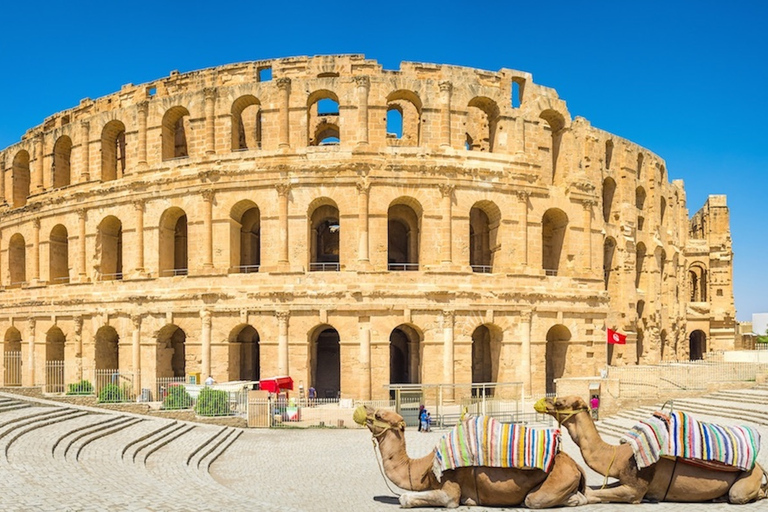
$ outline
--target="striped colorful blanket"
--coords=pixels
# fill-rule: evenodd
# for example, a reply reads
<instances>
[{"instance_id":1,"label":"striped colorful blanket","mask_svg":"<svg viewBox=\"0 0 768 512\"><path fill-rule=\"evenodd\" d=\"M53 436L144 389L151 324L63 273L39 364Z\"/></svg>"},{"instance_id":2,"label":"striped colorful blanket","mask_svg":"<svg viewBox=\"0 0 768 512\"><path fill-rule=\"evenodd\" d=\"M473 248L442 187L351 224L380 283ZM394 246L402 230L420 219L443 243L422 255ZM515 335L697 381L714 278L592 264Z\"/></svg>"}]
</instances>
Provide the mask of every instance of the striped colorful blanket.
<instances>
[{"instance_id":1,"label":"striped colorful blanket","mask_svg":"<svg viewBox=\"0 0 768 512\"><path fill-rule=\"evenodd\" d=\"M440 440L435 449L436 456L433 465L433 470L439 481L443 471L460 467L481 466L494 467L537 468L549 472L559 449L560 431L556 429L537 429L515 424L504 423L487 416L471 417L460 423Z\"/></svg>"},{"instance_id":2,"label":"striped colorful blanket","mask_svg":"<svg viewBox=\"0 0 768 512\"><path fill-rule=\"evenodd\" d=\"M677 457L707 461L714 461L746 470L752 469L755 464L760 445L760 433L750 426L724 426L698 421L689 414L677 411L667 415L657 412L648 420L639 422L621 439L632 446L639 469L657 462L661 456Z\"/></svg>"}]
</instances>

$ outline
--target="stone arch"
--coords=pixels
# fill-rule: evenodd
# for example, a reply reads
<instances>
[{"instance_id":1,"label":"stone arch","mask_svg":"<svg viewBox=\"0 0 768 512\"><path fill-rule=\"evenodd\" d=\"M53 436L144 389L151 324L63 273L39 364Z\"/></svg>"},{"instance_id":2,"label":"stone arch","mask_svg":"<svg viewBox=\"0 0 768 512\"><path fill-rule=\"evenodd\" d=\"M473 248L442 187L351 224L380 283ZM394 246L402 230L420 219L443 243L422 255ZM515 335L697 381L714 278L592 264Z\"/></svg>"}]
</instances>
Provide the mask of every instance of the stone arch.
<instances>
[{"instance_id":1,"label":"stone arch","mask_svg":"<svg viewBox=\"0 0 768 512\"><path fill-rule=\"evenodd\" d=\"M389 360L390 370L390 384L412 384L419 383L421 379L421 356L423 336L421 332L410 324L400 324L391 331L389 338L390 356Z\"/></svg>"},{"instance_id":2,"label":"stone arch","mask_svg":"<svg viewBox=\"0 0 768 512\"><path fill-rule=\"evenodd\" d=\"M62 224L58 224L50 231L49 244L49 279L52 284L60 284L69 282L69 275L68 234L67 230Z\"/></svg>"},{"instance_id":3,"label":"stone arch","mask_svg":"<svg viewBox=\"0 0 768 512\"><path fill-rule=\"evenodd\" d=\"M642 361L645 347L644 346L644 330L638 326L636 334L636 364L640 365Z\"/></svg>"},{"instance_id":4,"label":"stone arch","mask_svg":"<svg viewBox=\"0 0 768 512\"><path fill-rule=\"evenodd\" d=\"M419 270L420 229L422 208L415 199L401 197L390 203L388 210L388 270Z\"/></svg>"},{"instance_id":5,"label":"stone arch","mask_svg":"<svg viewBox=\"0 0 768 512\"><path fill-rule=\"evenodd\" d=\"M69 136L63 135L55 141L53 153L52 188L59 188L67 186L71 184L71 158L72 142Z\"/></svg>"},{"instance_id":6,"label":"stone arch","mask_svg":"<svg viewBox=\"0 0 768 512\"><path fill-rule=\"evenodd\" d=\"M229 353L228 380L258 381L260 378L260 336L257 330L253 326L246 324L240 324L231 331L228 339L229 343Z\"/></svg>"},{"instance_id":7,"label":"stone arch","mask_svg":"<svg viewBox=\"0 0 768 512\"><path fill-rule=\"evenodd\" d=\"M6 330L4 337L4 352L20 352L21 350L22 336L20 331L16 327L12 326Z\"/></svg>"},{"instance_id":8,"label":"stone arch","mask_svg":"<svg viewBox=\"0 0 768 512\"><path fill-rule=\"evenodd\" d=\"M190 132L189 120L190 114L188 110L182 106L174 106L167 110L164 115L162 121L161 135L162 141L162 160L168 160L176 158L183 158L189 156L187 136Z\"/></svg>"},{"instance_id":9,"label":"stone arch","mask_svg":"<svg viewBox=\"0 0 768 512\"><path fill-rule=\"evenodd\" d=\"M489 273L493 271L494 255L500 248L498 244L498 231L501 219L501 212L498 206L490 201L483 200L475 203L470 210L469 221L469 237L470 245L469 249L470 265L474 272Z\"/></svg>"},{"instance_id":10,"label":"stone arch","mask_svg":"<svg viewBox=\"0 0 768 512\"><path fill-rule=\"evenodd\" d=\"M188 275L188 248L187 215L181 208L171 207L162 214L159 226L159 276Z\"/></svg>"},{"instance_id":11,"label":"stone arch","mask_svg":"<svg viewBox=\"0 0 768 512\"><path fill-rule=\"evenodd\" d=\"M637 167L636 171L637 175L637 180L639 181L641 180L643 165L644 160L644 156L642 153L638 153L637 158Z\"/></svg>"},{"instance_id":12,"label":"stone arch","mask_svg":"<svg viewBox=\"0 0 768 512\"><path fill-rule=\"evenodd\" d=\"M311 373L310 380L311 384L317 391L319 398L337 398L340 393L341 371L340 336L337 330L329 325L325 324L315 328L310 335L311 357L310 369Z\"/></svg>"},{"instance_id":13,"label":"stone arch","mask_svg":"<svg viewBox=\"0 0 768 512\"><path fill-rule=\"evenodd\" d=\"M689 360L702 360L707 350L706 339L706 334L701 330L693 330L689 336Z\"/></svg>"},{"instance_id":14,"label":"stone arch","mask_svg":"<svg viewBox=\"0 0 768 512\"><path fill-rule=\"evenodd\" d=\"M635 272L635 287L639 289L645 287L643 278L644 274L644 265L646 257L647 252L645 244L643 242L639 242L636 247Z\"/></svg>"},{"instance_id":15,"label":"stone arch","mask_svg":"<svg viewBox=\"0 0 768 512\"><path fill-rule=\"evenodd\" d=\"M568 357L568 349L571 338L571 332L567 327L561 324L558 324L551 327L548 331L546 337L546 390L547 394L556 392L555 380L560 378L564 375Z\"/></svg>"},{"instance_id":16,"label":"stone arch","mask_svg":"<svg viewBox=\"0 0 768 512\"><path fill-rule=\"evenodd\" d=\"M643 231L645 217L644 216L644 209L646 198L646 190L641 186L637 186L635 193L635 204L638 211L637 224L637 228L639 231Z\"/></svg>"},{"instance_id":17,"label":"stone arch","mask_svg":"<svg viewBox=\"0 0 768 512\"><path fill-rule=\"evenodd\" d=\"M693 262L688 269L688 281L690 293L690 302L707 302L708 279L706 266L700 262Z\"/></svg>"},{"instance_id":18,"label":"stone arch","mask_svg":"<svg viewBox=\"0 0 768 512\"><path fill-rule=\"evenodd\" d=\"M560 147L562 136L565 126L565 118L561 113L551 109L548 109L541 112L540 116L545 122L544 128L545 132L550 132L547 134L548 146L544 149L550 153L551 159L551 176L553 183L557 174L559 159Z\"/></svg>"},{"instance_id":19,"label":"stone arch","mask_svg":"<svg viewBox=\"0 0 768 512\"><path fill-rule=\"evenodd\" d=\"M63 332L58 326L54 325L46 332L45 353L45 362L54 361L64 361L65 357L65 349L66 337Z\"/></svg>"},{"instance_id":20,"label":"stone arch","mask_svg":"<svg viewBox=\"0 0 768 512\"><path fill-rule=\"evenodd\" d=\"M475 97L469 101L467 108L467 118L465 124L465 149L473 151L478 151L493 152L495 148L495 144L496 132L499 114L499 109L497 103L489 98L485 97Z\"/></svg>"},{"instance_id":21,"label":"stone arch","mask_svg":"<svg viewBox=\"0 0 768 512\"><path fill-rule=\"evenodd\" d=\"M605 290L612 292L617 284L617 277L613 271L615 266L614 259L617 245L616 240L612 237L606 237L604 241L603 252L603 264L604 282Z\"/></svg>"},{"instance_id":22,"label":"stone arch","mask_svg":"<svg viewBox=\"0 0 768 512\"><path fill-rule=\"evenodd\" d=\"M614 146L614 142L609 138L605 143L605 168L610 169L612 161Z\"/></svg>"},{"instance_id":23,"label":"stone arch","mask_svg":"<svg viewBox=\"0 0 768 512\"><path fill-rule=\"evenodd\" d=\"M498 381L500 349L501 349L501 332L499 328L491 324L481 324L475 328L471 336L472 344L471 378L473 383L494 383ZM493 395L493 388L484 390L487 395ZM473 390L473 394L477 394L479 390Z\"/></svg>"},{"instance_id":24,"label":"stone arch","mask_svg":"<svg viewBox=\"0 0 768 512\"><path fill-rule=\"evenodd\" d=\"M124 177L126 168L126 142L125 137L126 129L124 124L118 120L112 120L105 125L102 131L101 139L102 172L101 177L102 181L109 181Z\"/></svg>"},{"instance_id":25,"label":"stone arch","mask_svg":"<svg viewBox=\"0 0 768 512\"><path fill-rule=\"evenodd\" d=\"M242 200L235 204L230 211L230 218L240 227L232 230L232 234L236 237L231 247L231 263L234 270L239 273L250 273L259 271L261 260L261 215L259 207L251 200Z\"/></svg>"},{"instance_id":26,"label":"stone arch","mask_svg":"<svg viewBox=\"0 0 768 512\"><path fill-rule=\"evenodd\" d=\"M656 269L658 273L658 293L663 295L664 289L664 285L666 281L666 268L667 258L666 251L661 247L657 247L654 253L654 257L656 264Z\"/></svg>"},{"instance_id":27,"label":"stone arch","mask_svg":"<svg viewBox=\"0 0 768 512\"><path fill-rule=\"evenodd\" d=\"M614 197L616 189L616 183L614 179L610 177L604 178L602 189L603 211L603 216L604 222L609 223L612 210Z\"/></svg>"},{"instance_id":28,"label":"stone arch","mask_svg":"<svg viewBox=\"0 0 768 512\"><path fill-rule=\"evenodd\" d=\"M156 374L158 378L184 378L186 375L186 333L179 326L172 324L168 324L159 330L156 336L157 345L156 364Z\"/></svg>"},{"instance_id":29,"label":"stone arch","mask_svg":"<svg viewBox=\"0 0 768 512\"><path fill-rule=\"evenodd\" d=\"M333 200L326 198L319 198L311 202L308 210L309 248L309 271L338 271L340 259L340 216L338 206Z\"/></svg>"},{"instance_id":30,"label":"stone arch","mask_svg":"<svg viewBox=\"0 0 768 512\"><path fill-rule=\"evenodd\" d=\"M338 97L334 92L324 89L315 91L308 96L307 107L308 145L312 146L325 145L336 145L340 143L340 124L339 101Z\"/></svg>"},{"instance_id":31,"label":"stone arch","mask_svg":"<svg viewBox=\"0 0 768 512\"><path fill-rule=\"evenodd\" d=\"M566 237L568 225L568 218L563 210L556 208L550 208L544 214L542 218L542 267L546 275L557 276L565 257Z\"/></svg>"},{"instance_id":32,"label":"stone arch","mask_svg":"<svg viewBox=\"0 0 768 512\"><path fill-rule=\"evenodd\" d=\"M123 277L123 241L122 222L116 217L111 215L104 218L98 226L97 241L98 271L98 278L101 280L121 280Z\"/></svg>"},{"instance_id":33,"label":"stone arch","mask_svg":"<svg viewBox=\"0 0 768 512\"><path fill-rule=\"evenodd\" d=\"M234 101L231 108L232 124L232 151L256 149L261 149L262 145L262 113L260 101L254 95L243 95Z\"/></svg>"},{"instance_id":34,"label":"stone arch","mask_svg":"<svg viewBox=\"0 0 768 512\"><path fill-rule=\"evenodd\" d=\"M116 330L111 326L106 325L99 328L96 333L95 338L95 368L98 370L119 370L119 336Z\"/></svg>"},{"instance_id":35,"label":"stone arch","mask_svg":"<svg viewBox=\"0 0 768 512\"><path fill-rule=\"evenodd\" d=\"M417 146L420 144L422 103L418 95L411 91L402 89L391 92L386 98L387 104L387 144L401 146ZM390 112L395 112L399 113L399 131L390 132Z\"/></svg>"},{"instance_id":36,"label":"stone arch","mask_svg":"<svg viewBox=\"0 0 768 512\"><path fill-rule=\"evenodd\" d=\"M664 225L667 206L667 202L665 197L661 195L660 200L660 204L659 223L662 227Z\"/></svg>"},{"instance_id":37,"label":"stone arch","mask_svg":"<svg viewBox=\"0 0 768 512\"><path fill-rule=\"evenodd\" d=\"M26 282L26 245L24 237L20 234L16 233L11 238L9 242L8 257L10 284L11 287L17 287Z\"/></svg>"},{"instance_id":38,"label":"stone arch","mask_svg":"<svg viewBox=\"0 0 768 512\"><path fill-rule=\"evenodd\" d=\"M30 158L29 153L25 150L20 150L15 154L12 165L12 206L15 208L26 205L28 196L30 195L30 173L29 164Z\"/></svg>"},{"instance_id":39,"label":"stone arch","mask_svg":"<svg viewBox=\"0 0 768 512\"><path fill-rule=\"evenodd\" d=\"M21 351L22 337L20 331L12 325L6 330L4 338L4 353L2 354L4 371L4 379L3 384L6 386L16 386L21 385Z\"/></svg>"},{"instance_id":40,"label":"stone arch","mask_svg":"<svg viewBox=\"0 0 768 512\"><path fill-rule=\"evenodd\" d=\"M667 341L668 335L666 330L661 330L660 335L660 358L663 362L664 359L668 341L668 339Z\"/></svg>"}]
</instances>

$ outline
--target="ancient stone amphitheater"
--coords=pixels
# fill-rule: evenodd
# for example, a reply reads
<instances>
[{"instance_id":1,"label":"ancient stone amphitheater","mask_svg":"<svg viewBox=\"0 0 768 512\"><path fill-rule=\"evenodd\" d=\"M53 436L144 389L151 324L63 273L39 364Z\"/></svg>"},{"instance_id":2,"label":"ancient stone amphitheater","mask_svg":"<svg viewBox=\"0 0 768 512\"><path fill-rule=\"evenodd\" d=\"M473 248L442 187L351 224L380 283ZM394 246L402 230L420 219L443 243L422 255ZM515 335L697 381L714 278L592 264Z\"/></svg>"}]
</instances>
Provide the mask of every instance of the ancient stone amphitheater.
<instances>
[{"instance_id":1,"label":"ancient stone amphitheater","mask_svg":"<svg viewBox=\"0 0 768 512\"><path fill-rule=\"evenodd\" d=\"M127 84L115 93L54 114L0 153L0 285L0 329L5 353L2 379L6 385L68 385L98 371L131 376L134 388L152 388L157 379L212 375L218 381L285 375L325 396L383 398L388 383L524 382L526 393L544 393L558 377L594 375L605 365L692 358L733 345L732 256L726 198L714 195L690 221L682 181L669 181L663 159L648 150L572 116L554 90L534 83L531 74L507 69L494 72L453 66L406 62L395 72L357 54L247 62L169 76L143 85ZM606 348L606 327L628 334L627 345Z\"/></svg>"}]
</instances>

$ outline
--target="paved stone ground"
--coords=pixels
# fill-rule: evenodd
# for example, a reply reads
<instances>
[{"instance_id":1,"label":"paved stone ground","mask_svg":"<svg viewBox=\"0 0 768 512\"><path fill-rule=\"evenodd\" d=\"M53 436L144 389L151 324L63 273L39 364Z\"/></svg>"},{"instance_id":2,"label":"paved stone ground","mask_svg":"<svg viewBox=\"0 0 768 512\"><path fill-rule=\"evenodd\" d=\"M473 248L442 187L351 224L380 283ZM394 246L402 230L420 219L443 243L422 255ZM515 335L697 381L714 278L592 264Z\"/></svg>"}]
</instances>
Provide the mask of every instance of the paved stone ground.
<instances>
[{"instance_id":1,"label":"paved stone ground","mask_svg":"<svg viewBox=\"0 0 768 512\"><path fill-rule=\"evenodd\" d=\"M0 395L0 510L143 511L240 511L395 511L400 507L379 471L367 429L251 430L188 423L82 407L74 407L5 394ZM768 467L768 388L716 393L703 398L675 401L675 407L695 413L701 419L726 423L748 423L759 427L765 441L759 460ZM581 507L580 511L664 511L701 510L707 512L768 510L768 501L735 507L726 503L688 504L593 505ZM654 408L649 407L628 411L600 421L598 427L606 440L612 443L638 419L647 417ZM428 454L444 432L419 433L409 429L406 434L407 449L412 458ZM564 449L583 464L577 449L564 432ZM587 468L589 485L601 486L603 478ZM461 507L457 510L485 510L480 507Z\"/></svg>"}]
</instances>

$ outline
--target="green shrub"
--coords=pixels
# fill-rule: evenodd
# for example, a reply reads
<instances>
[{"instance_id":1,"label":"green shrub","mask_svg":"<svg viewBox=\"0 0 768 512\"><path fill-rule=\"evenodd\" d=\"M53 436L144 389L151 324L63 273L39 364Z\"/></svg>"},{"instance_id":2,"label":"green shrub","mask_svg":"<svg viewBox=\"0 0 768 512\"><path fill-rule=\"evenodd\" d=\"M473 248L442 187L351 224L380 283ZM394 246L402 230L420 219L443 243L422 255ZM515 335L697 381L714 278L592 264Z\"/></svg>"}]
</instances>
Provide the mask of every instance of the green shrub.
<instances>
[{"instance_id":1,"label":"green shrub","mask_svg":"<svg viewBox=\"0 0 768 512\"><path fill-rule=\"evenodd\" d=\"M109 403L124 402L128 400L128 395L125 390L116 384L110 383L103 387L98 394L98 403Z\"/></svg>"},{"instance_id":2,"label":"green shrub","mask_svg":"<svg viewBox=\"0 0 768 512\"><path fill-rule=\"evenodd\" d=\"M80 382L74 383L68 385L67 395L89 395L93 393L93 387L91 383L87 380L81 380Z\"/></svg>"},{"instance_id":3,"label":"green shrub","mask_svg":"<svg viewBox=\"0 0 768 512\"><path fill-rule=\"evenodd\" d=\"M229 394L225 391L213 389L206 387L201 390L195 406L195 412L201 416L224 416L230 414L229 399Z\"/></svg>"},{"instance_id":4,"label":"green shrub","mask_svg":"<svg viewBox=\"0 0 768 512\"><path fill-rule=\"evenodd\" d=\"M166 396L163 401L163 408L171 410L184 409L192 408L192 399L186 389L183 385L173 385L168 387Z\"/></svg>"}]
</instances>

